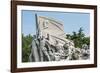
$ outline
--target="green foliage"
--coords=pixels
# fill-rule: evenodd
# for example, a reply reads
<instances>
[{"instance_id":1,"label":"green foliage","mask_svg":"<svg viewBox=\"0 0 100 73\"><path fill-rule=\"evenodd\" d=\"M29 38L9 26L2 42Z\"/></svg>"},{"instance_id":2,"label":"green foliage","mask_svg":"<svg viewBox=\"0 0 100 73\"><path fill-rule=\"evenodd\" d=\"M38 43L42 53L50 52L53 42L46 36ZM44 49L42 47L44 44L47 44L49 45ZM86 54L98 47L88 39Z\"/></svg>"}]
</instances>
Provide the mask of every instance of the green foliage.
<instances>
[{"instance_id":1,"label":"green foliage","mask_svg":"<svg viewBox=\"0 0 100 73\"><path fill-rule=\"evenodd\" d=\"M22 36L22 62L28 62L30 51L31 53L31 43L33 38L30 34L25 36L24 35L23 33Z\"/></svg>"},{"instance_id":2,"label":"green foliage","mask_svg":"<svg viewBox=\"0 0 100 73\"><path fill-rule=\"evenodd\" d=\"M78 32L73 32L73 34L72 35L68 34L66 35L67 37L65 38L72 40L74 43L75 47L82 48L82 45L85 44L89 45L90 43L90 37L85 37L85 33L84 35L83 30L81 27Z\"/></svg>"},{"instance_id":3,"label":"green foliage","mask_svg":"<svg viewBox=\"0 0 100 73\"><path fill-rule=\"evenodd\" d=\"M90 37L87 37L83 38L83 43L89 45L90 45Z\"/></svg>"}]
</instances>

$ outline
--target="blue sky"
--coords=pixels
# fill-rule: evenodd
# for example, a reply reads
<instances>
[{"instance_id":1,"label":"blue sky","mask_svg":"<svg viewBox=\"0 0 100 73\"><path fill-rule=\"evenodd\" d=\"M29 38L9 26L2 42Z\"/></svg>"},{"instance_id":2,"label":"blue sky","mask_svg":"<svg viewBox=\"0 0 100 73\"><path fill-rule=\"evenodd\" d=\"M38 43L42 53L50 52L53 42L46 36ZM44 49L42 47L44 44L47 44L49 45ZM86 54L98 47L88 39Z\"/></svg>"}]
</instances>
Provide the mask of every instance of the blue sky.
<instances>
[{"instance_id":1,"label":"blue sky","mask_svg":"<svg viewBox=\"0 0 100 73\"><path fill-rule=\"evenodd\" d=\"M72 34L73 31L78 32L79 28L82 27L86 36L89 36L90 34L90 14L88 13L83 13L69 12L49 12L43 11L45 12L41 11L37 11L27 10L29 11L25 10L22 10L22 14L21 12L22 16L22 33L24 33L24 35L33 34L31 35L35 34L36 31L35 26L36 28L35 23L36 25L35 18L35 14L36 12L37 16L44 16L56 19L58 21L59 21L63 22L64 26L64 30L66 34L67 33Z\"/></svg>"}]
</instances>

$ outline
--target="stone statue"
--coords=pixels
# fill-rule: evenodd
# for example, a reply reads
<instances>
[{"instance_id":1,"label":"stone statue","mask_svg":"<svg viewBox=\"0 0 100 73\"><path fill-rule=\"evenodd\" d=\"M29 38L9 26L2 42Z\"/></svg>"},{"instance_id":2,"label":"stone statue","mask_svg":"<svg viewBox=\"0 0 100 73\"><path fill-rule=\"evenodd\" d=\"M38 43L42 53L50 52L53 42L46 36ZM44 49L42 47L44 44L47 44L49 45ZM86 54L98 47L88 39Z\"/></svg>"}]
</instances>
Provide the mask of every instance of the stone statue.
<instances>
[{"instance_id":1,"label":"stone statue","mask_svg":"<svg viewBox=\"0 0 100 73\"><path fill-rule=\"evenodd\" d=\"M88 59L90 54L89 51L89 47L87 45L83 45L83 47L81 48L76 48L74 47L74 43L72 41L65 38L66 36L65 32L64 34L64 29L63 24L59 22L49 18L40 16L37 17L37 14L36 17L36 35L33 36L33 40L31 46L31 52L29 57L29 61L31 62L35 62L50 61L54 61L69 60L78 60L83 59L81 60Z\"/></svg>"}]
</instances>

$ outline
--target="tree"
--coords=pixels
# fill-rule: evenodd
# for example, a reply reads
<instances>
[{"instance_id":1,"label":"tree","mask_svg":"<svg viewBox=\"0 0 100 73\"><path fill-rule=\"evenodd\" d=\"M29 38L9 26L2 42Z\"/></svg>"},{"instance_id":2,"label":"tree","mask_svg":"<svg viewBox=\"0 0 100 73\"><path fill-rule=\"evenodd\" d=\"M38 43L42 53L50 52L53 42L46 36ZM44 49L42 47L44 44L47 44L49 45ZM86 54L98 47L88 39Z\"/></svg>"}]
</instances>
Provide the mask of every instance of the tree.
<instances>
[{"instance_id":1,"label":"tree","mask_svg":"<svg viewBox=\"0 0 100 73\"><path fill-rule=\"evenodd\" d=\"M79 30L77 36L78 34L78 38L77 42L78 40L78 45L76 45L80 48L82 48L83 42L83 38L85 38L85 34L83 32L82 26Z\"/></svg>"},{"instance_id":2,"label":"tree","mask_svg":"<svg viewBox=\"0 0 100 73\"><path fill-rule=\"evenodd\" d=\"M89 46L90 44L90 37L84 37L83 40L83 44L85 44Z\"/></svg>"},{"instance_id":3,"label":"tree","mask_svg":"<svg viewBox=\"0 0 100 73\"><path fill-rule=\"evenodd\" d=\"M29 35L24 36L24 34L22 34L22 62L28 62L29 55L31 51L31 49L30 45L32 41L33 37L29 34Z\"/></svg>"},{"instance_id":4,"label":"tree","mask_svg":"<svg viewBox=\"0 0 100 73\"><path fill-rule=\"evenodd\" d=\"M73 32L72 37L71 35L71 40L73 40L75 47L78 47L78 43L79 45L78 40L78 36L76 32Z\"/></svg>"},{"instance_id":5,"label":"tree","mask_svg":"<svg viewBox=\"0 0 100 73\"><path fill-rule=\"evenodd\" d=\"M69 39L73 41L75 46L75 47L82 48L82 45L85 44L89 45L90 41L90 38L89 37L85 37L85 35L83 31L82 27L81 27L78 32L73 32L73 34L72 35L68 34L66 35L67 37L67 39Z\"/></svg>"},{"instance_id":6,"label":"tree","mask_svg":"<svg viewBox=\"0 0 100 73\"><path fill-rule=\"evenodd\" d=\"M66 34L66 39L70 39L71 41L71 35L70 34Z\"/></svg>"}]
</instances>

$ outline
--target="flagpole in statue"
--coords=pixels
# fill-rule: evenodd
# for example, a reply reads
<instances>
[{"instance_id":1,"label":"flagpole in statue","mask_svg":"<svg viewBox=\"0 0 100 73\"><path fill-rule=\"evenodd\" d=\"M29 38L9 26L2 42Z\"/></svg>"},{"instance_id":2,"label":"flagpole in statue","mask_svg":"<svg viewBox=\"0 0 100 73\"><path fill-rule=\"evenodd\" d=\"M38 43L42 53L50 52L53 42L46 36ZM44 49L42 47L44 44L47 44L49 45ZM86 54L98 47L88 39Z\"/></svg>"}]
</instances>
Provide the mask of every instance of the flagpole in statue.
<instances>
[{"instance_id":1,"label":"flagpole in statue","mask_svg":"<svg viewBox=\"0 0 100 73\"><path fill-rule=\"evenodd\" d=\"M41 45L41 39L43 38L42 35L40 28L40 26L38 22L39 22L37 14L35 14L36 24L36 37L38 42L38 46L37 44L39 52L38 53L40 61L43 61L43 54L42 49L43 47Z\"/></svg>"},{"instance_id":2,"label":"flagpole in statue","mask_svg":"<svg viewBox=\"0 0 100 73\"><path fill-rule=\"evenodd\" d=\"M39 60L39 56L38 51L39 47L38 49L37 44L38 44L37 41L38 43L37 39L39 35L39 31L37 18L37 14L35 14L36 24L36 35L33 35L36 37L33 37L32 46L32 52L34 59L35 62L38 62Z\"/></svg>"}]
</instances>

